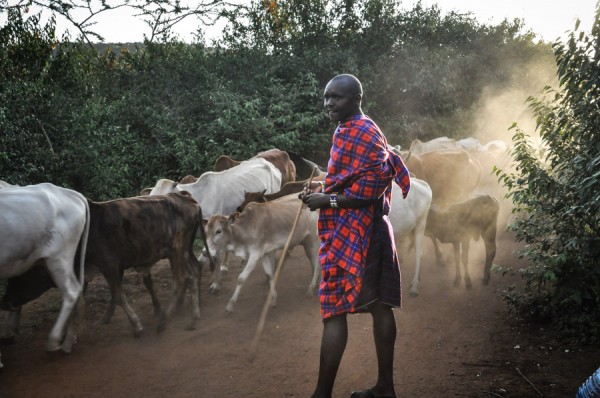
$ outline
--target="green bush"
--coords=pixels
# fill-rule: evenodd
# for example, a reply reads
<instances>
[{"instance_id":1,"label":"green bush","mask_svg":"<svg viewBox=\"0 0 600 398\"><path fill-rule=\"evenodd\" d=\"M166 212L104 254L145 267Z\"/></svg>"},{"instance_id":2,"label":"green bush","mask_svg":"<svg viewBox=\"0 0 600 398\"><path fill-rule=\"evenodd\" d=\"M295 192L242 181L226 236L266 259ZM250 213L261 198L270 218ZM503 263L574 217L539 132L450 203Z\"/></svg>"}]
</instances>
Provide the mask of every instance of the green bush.
<instances>
[{"instance_id":1,"label":"green bush","mask_svg":"<svg viewBox=\"0 0 600 398\"><path fill-rule=\"evenodd\" d=\"M501 174L518 209L518 218L511 227L519 240L525 242L525 248L521 253L531 264L519 271L525 281L524 290L511 290L506 299L523 313L546 320L551 320L562 334L583 342L598 342L600 335L600 110L597 103L600 96L600 27L598 13L590 36L573 31L566 43L555 43L554 48L561 90L546 89L547 98L530 98L529 102L536 116L542 143L538 146L532 143L530 137L518 128L513 138L517 172Z\"/></svg>"}]
</instances>

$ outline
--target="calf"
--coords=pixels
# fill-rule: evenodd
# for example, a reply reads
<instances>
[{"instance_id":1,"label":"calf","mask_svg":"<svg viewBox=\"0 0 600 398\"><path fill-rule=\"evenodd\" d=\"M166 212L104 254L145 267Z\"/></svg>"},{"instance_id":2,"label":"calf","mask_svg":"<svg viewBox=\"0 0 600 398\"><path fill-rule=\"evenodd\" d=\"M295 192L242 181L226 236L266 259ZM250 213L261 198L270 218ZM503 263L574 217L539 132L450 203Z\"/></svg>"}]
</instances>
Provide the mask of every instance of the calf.
<instances>
[{"instance_id":1,"label":"calf","mask_svg":"<svg viewBox=\"0 0 600 398\"><path fill-rule=\"evenodd\" d=\"M86 259L86 266L95 267L101 271L110 287L111 301L102 320L105 324L109 322L117 304L122 307L133 327L135 337L140 336L143 331L143 327L137 315L130 306L122 289L122 277L125 269L131 267L145 274L144 283L151 294L155 311L161 314L158 332L163 331L168 317L174 310L179 298L183 295L187 280L192 292L192 318L187 330L194 329L196 320L200 318L199 299L199 282L201 267L193 252L193 246L196 235L199 228L205 243L206 239L202 225L202 212L199 205L188 192L163 195L143 196L113 200L105 202L89 202L91 217L90 242ZM162 259L169 259L174 281L173 295L166 311L162 311L153 289L150 274L150 266Z\"/></svg>"},{"instance_id":2,"label":"calf","mask_svg":"<svg viewBox=\"0 0 600 398\"><path fill-rule=\"evenodd\" d=\"M217 215L210 217L206 224L207 246L218 258L224 256L227 251L231 251L236 255L246 260L244 268L238 277L236 288L226 307L226 311L232 312L240 293L241 287L255 267L258 261L262 260L264 270L269 278L272 291L272 305L276 304L276 294L273 284L274 269L276 261L276 252L284 247L302 203L295 193L273 201L265 203L250 203L242 213L235 213L229 216ZM312 275L307 294L314 295L320 272L318 257L319 240L317 232L317 212L312 212L305 207L301 211L296 228L289 245L289 250L298 245L302 245L309 260L312 268ZM212 286L219 289L220 276Z\"/></svg>"},{"instance_id":3,"label":"calf","mask_svg":"<svg viewBox=\"0 0 600 398\"><path fill-rule=\"evenodd\" d=\"M496 238L497 220L499 209L499 203L495 198L489 195L480 195L452 205L445 209L432 205L428 216L425 234L433 240L438 265L441 265L441 254L436 239L443 243L453 243L456 272L454 285L459 286L461 281L460 266L462 260L465 274L464 278L466 287L471 287L471 282L468 270L468 255L470 239L478 240L482 236L486 251L483 282L486 286L489 282L491 265L496 253Z\"/></svg>"},{"instance_id":4,"label":"calf","mask_svg":"<svg viewBox=\"0 0 600 398\"><path fill-rule=\"evenodd\" d=\"M78 307L82 305L80 298L83 288L83 261L79 261L79 281L77 278L74 265L74 259L78 248L85 253L90 225L90 213L87 201L82 195L72 190L59 187L49 183L19 187L7 187L0 190L0 279L19 277L35 267L45 267L62 293L62 306L57 319L49 335L47 346L48 351L62 350L69 353L76 338L75 324L80 312Z\"/></svg>"}]
</instances>

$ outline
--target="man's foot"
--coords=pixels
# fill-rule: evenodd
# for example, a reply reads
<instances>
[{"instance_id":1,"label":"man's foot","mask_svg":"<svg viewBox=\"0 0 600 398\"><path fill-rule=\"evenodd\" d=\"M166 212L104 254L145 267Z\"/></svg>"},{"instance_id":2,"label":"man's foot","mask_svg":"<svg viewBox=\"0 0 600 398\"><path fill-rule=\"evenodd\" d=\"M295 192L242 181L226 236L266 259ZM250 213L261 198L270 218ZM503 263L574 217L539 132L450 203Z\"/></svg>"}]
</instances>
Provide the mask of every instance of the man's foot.
<instances>
[{"instance_id":1,"label":"man's foot","mask_svg":"<svg viewBox=\"0 0 600 398\"><path fill-rule=\"evenodd\" d=\"M370 388L370 389L359 391L352 392L351 397L352 398L396 398L396 396L394 395L376 395L374 391L374 388Z\"/></svg>"}]
</instances>

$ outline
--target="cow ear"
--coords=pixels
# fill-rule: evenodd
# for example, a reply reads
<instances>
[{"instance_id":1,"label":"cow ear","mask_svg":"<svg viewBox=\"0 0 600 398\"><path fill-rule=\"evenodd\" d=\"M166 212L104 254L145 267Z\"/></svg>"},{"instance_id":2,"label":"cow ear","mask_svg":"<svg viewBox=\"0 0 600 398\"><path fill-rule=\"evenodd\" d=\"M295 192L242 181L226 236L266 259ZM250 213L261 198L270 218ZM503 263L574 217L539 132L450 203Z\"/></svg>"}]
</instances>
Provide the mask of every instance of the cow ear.
<instances>
[{"instance_id":1,"label":"cow ear","mask_svg":"<svg viewBox=\"0 0 600 398\"><path fill-rule=\"evenodd\" d=\"M152 188L144 188L140 193L141 196L148 195L149 195L152 190Z\"/></svg>"},{"instance_id":2,"label":"cow ear","mask_svg":"<svg viewBox=\"0 0 600 398\"><path fill-rule=\"evenodd\" d=\"M266 189L263 189L262 194L263 196L266 192Z\"/></svg>"},{"instance_id":3,"label":"cow ear","mask_svg":"<svg viewBox=\"0 0 600 398\"><path fill-rule=\"evenodd\" d=\"M229 216L228 221L233 224L234 223L239 219L240 212L235 212Z\"/></svg>"},{"instance_id":4,"label":"cow ear","mask_svg":"<svg viewBox=\"0 0 600 398\"><path fill-rule=\"evenodd\" d=\"M202 221L204 227L208 226L207 225L209 220L205 218L203 218Z\"/></svg>"}]
</instances>

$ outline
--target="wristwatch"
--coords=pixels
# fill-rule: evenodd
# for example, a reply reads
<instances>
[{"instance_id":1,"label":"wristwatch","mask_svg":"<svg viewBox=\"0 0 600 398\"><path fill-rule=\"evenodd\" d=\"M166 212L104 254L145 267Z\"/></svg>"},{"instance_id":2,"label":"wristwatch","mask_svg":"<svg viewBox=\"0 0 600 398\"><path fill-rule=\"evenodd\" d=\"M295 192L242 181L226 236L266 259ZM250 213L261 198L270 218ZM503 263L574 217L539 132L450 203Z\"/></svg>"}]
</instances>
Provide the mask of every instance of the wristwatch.
<instances>
[{"instance_id":1,"label":"wristwatch","mask_svg":"<svg viewBox=\"0 0 600 398\"><path fill-rule=\"evenodd\" d=\"M335 194L330 194L330 207L333 208L338 208L337 198L337 194L333 193Z\"/></svg>"}]
</instances>

